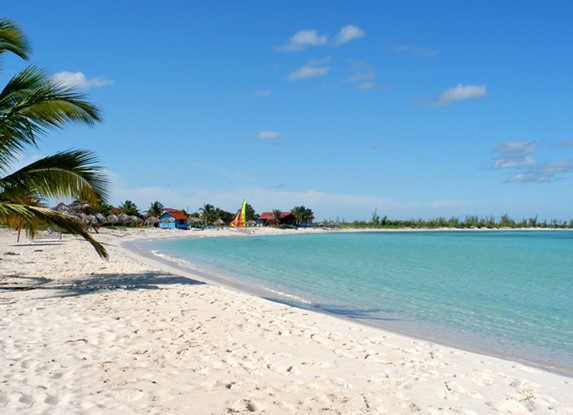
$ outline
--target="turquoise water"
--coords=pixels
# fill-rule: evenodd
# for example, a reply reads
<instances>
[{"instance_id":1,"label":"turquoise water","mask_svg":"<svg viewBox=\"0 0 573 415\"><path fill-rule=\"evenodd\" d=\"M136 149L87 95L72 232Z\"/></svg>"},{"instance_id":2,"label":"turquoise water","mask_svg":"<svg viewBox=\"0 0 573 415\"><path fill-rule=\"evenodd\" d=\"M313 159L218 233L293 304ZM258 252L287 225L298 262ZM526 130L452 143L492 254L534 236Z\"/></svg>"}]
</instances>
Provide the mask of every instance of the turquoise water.
<instances>
[{"instance_id":1,"label":"turquoise water","mask_svg":"<svg viewBox=\"0 0 573 415\"><path fill-rule=\"evenodd\" d=\"M526 362L573 375L573 231L502 232L425 232L330 233L293 235L177 239L152 241L141 247L173 260L211 275L224 275L227 282L257 294L298 306L339 314L392 330L460 347Z\"/></svg>"}]
</instances>

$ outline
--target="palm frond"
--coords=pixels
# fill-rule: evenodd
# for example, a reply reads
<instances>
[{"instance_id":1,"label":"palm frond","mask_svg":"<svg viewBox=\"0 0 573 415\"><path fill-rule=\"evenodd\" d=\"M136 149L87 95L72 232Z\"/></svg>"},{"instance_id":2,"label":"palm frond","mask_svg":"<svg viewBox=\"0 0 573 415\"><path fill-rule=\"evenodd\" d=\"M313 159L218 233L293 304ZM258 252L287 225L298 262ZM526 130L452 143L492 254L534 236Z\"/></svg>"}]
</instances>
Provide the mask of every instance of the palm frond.
<instances>
[{"instance_id":1,"label":"palm frond","mask_svg":"<svg viewBox=\"0 0 573 415\"><path fill-rule=\"evenodd\" d=\"M0 166L4 165L22 151L25 145L35 145L37 137L44 134L50 129L61 128L70 123L77 123L91 126L96 122L102 120L100 110L85 100L85 95L52 80L40 69L34 66L30 66L13 77L0 93Z\"/></svg>"},{"instance_id":2,"label":"palm frond","mask_svg":"<svg viewBox=\"0 0 573 415\"><path fill-rule=\"evenodd\" d=\"M25 37L24 33L16 23L10 19L6 18L0 18L0 54L9 51L26 60L28 59L28 53L30 49L28 42Z\"/></svg>"},{"instance_id":3,"label":"palm frond","mask_svg":"<svg viewBox=\"0 0 573 415\"><path fill-rule=\"evenodd\" d=\"M34 235L40 223L56 226L74 235L79 235L92 245L100 257L107 258L108 254L104 246L96 241L88 232L84 224L76 218L47 208L0 202L0 223L7 224L17 219L22 228Z\"/></svg>"},{"instance_id":4,"label":"palm frond","mask_svg":"<svg viewBox=\"0 0 573 415\"><path fill-rule=\"evenodd\" d=\"M35 193L40 198L61 198L76 197L80 194L88 195L92 194L94 200L106 201L107 196L108 178L104 175L101 167L96 164L97 158L93 152L79 150L68 150L38 160L3 178L0 182L0 190L5 191L4 200L9 199L11 189L19 190L25 189L30 193Z\"/></svg>"}]
</instances>

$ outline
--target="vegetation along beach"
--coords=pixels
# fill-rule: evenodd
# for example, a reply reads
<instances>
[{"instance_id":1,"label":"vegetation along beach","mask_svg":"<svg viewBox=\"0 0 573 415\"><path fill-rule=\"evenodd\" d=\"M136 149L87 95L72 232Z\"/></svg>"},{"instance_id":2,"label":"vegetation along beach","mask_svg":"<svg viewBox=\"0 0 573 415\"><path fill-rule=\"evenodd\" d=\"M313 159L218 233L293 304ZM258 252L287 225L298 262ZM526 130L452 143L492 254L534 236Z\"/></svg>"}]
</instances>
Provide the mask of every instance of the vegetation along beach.
<instances>
[{"instance_id":1,"label":"vegetation along beach","mask_svg":"<svg viewBox=\"0 0 573 415\"><path fill-rule=\"evenodd\" d=\"M0 20L0 383L0 414L530 414L573 414L573 192L573 128L570 115L572 48L571 3L560 0L547 7L530 2L334 2L137 2L80 3L64 0L56 4L13 2L3 5Z\"/></svg>"}]
</instances>

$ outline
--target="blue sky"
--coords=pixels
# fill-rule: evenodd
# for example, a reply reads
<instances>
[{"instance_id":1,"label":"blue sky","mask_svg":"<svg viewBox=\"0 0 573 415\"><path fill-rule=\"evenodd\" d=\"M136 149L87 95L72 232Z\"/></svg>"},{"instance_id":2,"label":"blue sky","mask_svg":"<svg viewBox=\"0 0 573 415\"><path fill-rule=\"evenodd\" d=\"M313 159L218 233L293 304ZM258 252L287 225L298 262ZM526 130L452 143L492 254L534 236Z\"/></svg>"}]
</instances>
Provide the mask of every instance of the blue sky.
<instances>
[{"instance_id":1,"label":"blue sky","mask_svg":"<svg viewBox=\"0 0 573 415\"><path fill-rule=\"evenodd\" d=\"M30 60L64 82L76 82L103 111L105 121L93 128L73 127L49 135L37 149L28 149L21 163L71 147L94 150L112 178L111 203L117 205L129 198L144 212L155 199L170 207L196 210L206 202L235 212L244 197L259 212L275 209L287 210L301 204L313 209L318 219L369 220L373 211L395 218L508 214L517 219L537 215L543 219L572 219L573 211L573 4L569 1L261 1L104 1L10 2L2 6L2 14L19 22L34 48ZM13 57L3 58L3 83L27 64Z\"/></svg>"}]
</instances>

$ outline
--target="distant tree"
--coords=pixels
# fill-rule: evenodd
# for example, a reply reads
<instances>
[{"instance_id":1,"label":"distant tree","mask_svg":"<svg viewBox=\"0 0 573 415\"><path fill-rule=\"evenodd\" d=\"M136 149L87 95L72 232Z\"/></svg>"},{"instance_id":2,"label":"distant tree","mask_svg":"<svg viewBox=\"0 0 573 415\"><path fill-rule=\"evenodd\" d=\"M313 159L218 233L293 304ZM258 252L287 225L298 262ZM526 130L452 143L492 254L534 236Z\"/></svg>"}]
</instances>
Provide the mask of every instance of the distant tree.
<instances>
[{"instance_id":1,"label":"distant tree","mask_svg":"<svg viewBox=\"0 0 573 415\"><path fill-rule=\"evenodd\" d=\"M279 225L280 223L282 213L283 212L277 209L273 209L272 214L273 215L272 217L275 224L275 225Z\"/></svg>"},{"instance_id":2,"label":"distant tree","mask_svg":"<svg viewBox=\"0 0 573 415\"><path fill-rule=\"evenodd\" d=\"M124 203L120 204L119 209L120 207L121 212L131 216L141 216L137 207L132 201L128 200L127 199Z\"/></svg>"},{"instance_id":3,"label":"distant tree","mask_svg":"<svg viewBox=\"0 0 573 415\"><path fill-rule=\"evenodd\" d=\"M205 203L199 210L201 218L203 219L205 225L207 225L211 224L214 220L215 207L211 204Z\"/></svg>"},{"instance_id":4,"label":"distant tree","mask_svg":"<svg viewBox=\"0 0 573 415\"><path fill-rule=\"evenodd\" d=\"M377 213L377 209L376 207L372 213L371 222L372 225L378 226L380 223L380 218L378 214Z\"/></svg>"},{"instance_id":5,"label":"distant tree","mask_svg":"<svg viewBox=\"0 0 573 415\"><path fill-rule=\"evenodd\" d=\"M100 204L98 209L100 214L101 213L104 216L108 216L112 214L116 211L116 208L112 205L105 203L101 203L103 204Z\"/></svg>"},{"instance_id":6,"label":"distant tree","mask_svg":"<svg viewBox=\"0 0 573 415\"><path fill-rule=\"evenodd\" d=\"M228 223L233 219L234 215L230 212L224 210L217 207L214 211L212 216L213 218L213 222L217 220L218 219L220 219L226 223Z\"/></svg>"},{"instance_id":7,"label":"distant tree","mask_svg":"<svg viewBox=\"0 0 573 415\"><path fill-rule=\"evenodd\" d=\"M303 223L304 223L308 225L314 218L314 212L309 208L305 208L303 215Z\"/></svg>"},{"instance_id":8,"label":"distant tree","mask_svg":"<svg viewBox=\"0 0 573 415\"><path fill-rule=\"evenodd\" d=\"M294 215L295 219L296 225L302 224L303 223L306 209L304 206L295 206L295 207L291 209L291 213Z\"/></svg>"},{"instance_id":9,"label":"distant tree","mask_svg":"<svg viewBox=\"0 0 573 415\"><path fill-rule=\"evenodd\" d=\"M160 217L163 211L164 207L165 206L158 201L156 201L152 203L147 211L147 216L149 217L154 216L158 218Z\"/></svg>"},{"instance_id":10,"label":"distant tree","mask_svg":"<svg viewBox=\"0 0 573 415\"><path fill-rule=\"evenodd\" d=\"M251 205L247 203L246 206L246 219L247 221L254 220L258 219L258 215L256 213L254 209Z\"/></svg>"},{"instance_id":11,"label":"distant tree","mask_svg":"<svg viewBox=\"0 0 573 415\"><path fill-rule=\"evenodd\" d=\"M313 217L314 213L311 209L304 207L306 206L300 205L302 206L295 206L291 211L291 213L295 216L295 220L297 225L305 224L309 224Z\"/></svg>"}]
</instances>

